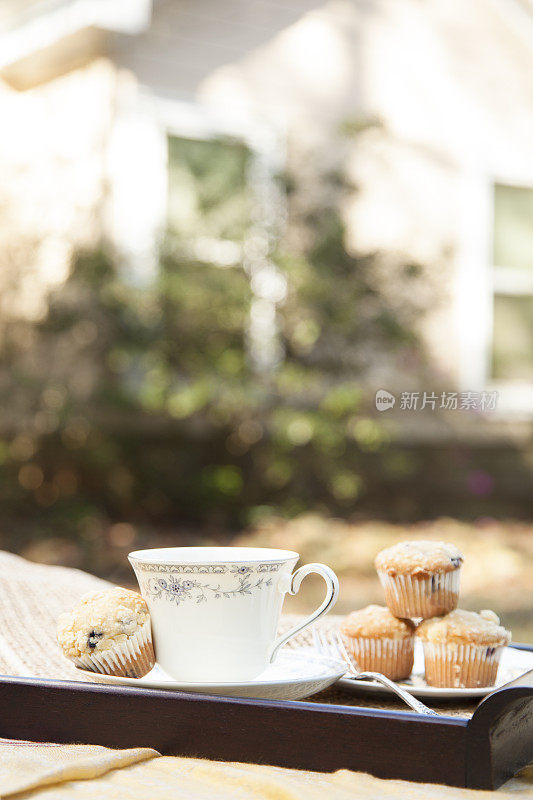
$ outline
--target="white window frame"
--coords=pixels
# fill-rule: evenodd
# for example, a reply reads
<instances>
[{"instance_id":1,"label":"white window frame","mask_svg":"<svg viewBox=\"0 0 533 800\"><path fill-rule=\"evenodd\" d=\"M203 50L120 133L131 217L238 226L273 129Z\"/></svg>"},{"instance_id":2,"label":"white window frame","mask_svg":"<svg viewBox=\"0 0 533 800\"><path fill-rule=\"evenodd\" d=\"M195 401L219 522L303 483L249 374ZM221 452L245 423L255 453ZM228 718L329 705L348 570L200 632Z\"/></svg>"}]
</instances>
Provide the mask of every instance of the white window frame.
<instances>
[{"instance_id":1,"label":"white window frame","mask_svg":"<svg viewBox=\"0 0 533 800\"><path fill-rule=\"evenodd\" d=\"M496 184L533 189L533 173L524 170L521 174L465 172L463 176L462 197L461 229L456 287L456 309L459 349L460 347L459 384L462 391L498 391L498 402L495 416L519 419L533 419L533 383L508 380L494 380L491 374L493 334L493 307L495 293L520 296L533 294L533 275L525 275L522 270L499 267L493 263L494 191Z\"/></svg>"},{"instance_id":2,"label":"white window frame","mask_svg":"<svg viewBox=\"0 0 533 800\"><path fill-rule=\"evenodd\" d=\"M122 81L119 86L110 142L107 153L106 172L111 187L105 213L105 225L107 233L119 252L124 254L133 276L129 276L134 283L149 285L154 277L159 246L167 228L168 206L168 137L172 136L202 140L226 136L231 137L247 146L264 173L273 179L285 163L284 134L261 121L252 121L219 114L198 103L182 101L157 95L151 89L133 87L129 81Z\"/></svg>"},{"instance_id":3,"label":"white window frame","mask_svg":"<svg viewBox=\"0 0 533 800\"><path fill-rule=\"evenodd\" d=\"M159 247L167 229L168 205L168 136L204 140L227 136L247 146L252 155L250 184L256 195L256 220L251 222L250 241L245 242L241 260L249 277L253 297L247 335L251 362L258 371L270 372L283 357L277 329L276 308L286 297L286 279L268 257L254 254L254 247L247 247L256 233L278 237L283 233L286 216L286 203L275 179L286 164L285 132L261 120L216 111L200 104L162 97L145 88L132 92L127 87L119 105L118 122L119 136L114 148L119 162L123 146L132 149L131 132L137 125L140 130L139 141L148 146L149 154L138 147L146 177L145 182L127 177L118 193L119 202L111 203L112 208L110 228L113 240L129 257L128 261L135 283L149 285L154 277ZM136 239L141 239L142 246L131 246L132 226L128 211L132 204L137 213ZM231 266L227 262L217 266Z\"/></svg>"},{"instance_id":4,"label":"white window frame","mask_svg":"<svg viewBox=\"0 0 533 800\"><path fill-rule=\"evenodd\" d=\"M283 167L285 160L284 137L270 126L262 122L253 122L248 119L236 118L226 114L222 115L201 104L145 95L146 100L152 106L154 117L162 137L166 154L167 150L167 137L172 136L206 141L225 136L232 138L248 147L254 158L261 161L266 171L273 178ZM161 224L166 225L167 208L166 201L166 184L165 186L164 217ZM168 169L168 163L165 156L165 175Z\"/></svg>"}]
</instances>

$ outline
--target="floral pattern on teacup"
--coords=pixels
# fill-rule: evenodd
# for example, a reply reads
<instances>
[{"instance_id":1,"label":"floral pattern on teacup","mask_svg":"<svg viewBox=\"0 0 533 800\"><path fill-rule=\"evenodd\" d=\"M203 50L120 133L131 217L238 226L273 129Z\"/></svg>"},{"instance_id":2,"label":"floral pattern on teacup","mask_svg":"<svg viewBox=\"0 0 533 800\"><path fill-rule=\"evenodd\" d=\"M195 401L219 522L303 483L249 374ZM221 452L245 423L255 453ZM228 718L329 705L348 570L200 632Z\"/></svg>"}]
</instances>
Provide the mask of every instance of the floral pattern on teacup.
<instances>
[{"instance_id":1,"label":"floral pattern on teacup","mask_svg":"<svg viewBox=\"0 0 533 800\"><path fill-rule=\"evenodd\" d=\"M206 602L210 599L231 599L239 596L250 595L272 584L272 578L260 577L256 579L250 579L251 567L240 567L231 571L236 574L237 584L231 589L222 588L220 584L214 585L196 580L183 579L172 573L165 578L149 578L142 587L145 593L154 599L171 601L178 605L186 601L194 601L198 603ZM247 572L242 572L243 568Z\"/></svg>"}]
</instances>

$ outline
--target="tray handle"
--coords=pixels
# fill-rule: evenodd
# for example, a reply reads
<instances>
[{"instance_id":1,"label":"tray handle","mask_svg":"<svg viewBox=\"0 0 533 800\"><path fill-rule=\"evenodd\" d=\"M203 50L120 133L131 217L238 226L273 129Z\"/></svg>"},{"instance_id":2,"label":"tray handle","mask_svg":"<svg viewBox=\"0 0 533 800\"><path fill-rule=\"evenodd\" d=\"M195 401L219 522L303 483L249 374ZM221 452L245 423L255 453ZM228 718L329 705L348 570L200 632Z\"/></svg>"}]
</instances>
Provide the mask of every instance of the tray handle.
<instances>
[{"instance_id":1,"label":"tray handle","mask_svg":"<svg viewBox=\"0 0 533 800\"><path fill-rule=\"evenodd\" d=\"M523 768L533 761L533 669L500 687L485 698L476 709L467 726L466 786L485 789L495 789Z\"/></svg>"}]
</instances>

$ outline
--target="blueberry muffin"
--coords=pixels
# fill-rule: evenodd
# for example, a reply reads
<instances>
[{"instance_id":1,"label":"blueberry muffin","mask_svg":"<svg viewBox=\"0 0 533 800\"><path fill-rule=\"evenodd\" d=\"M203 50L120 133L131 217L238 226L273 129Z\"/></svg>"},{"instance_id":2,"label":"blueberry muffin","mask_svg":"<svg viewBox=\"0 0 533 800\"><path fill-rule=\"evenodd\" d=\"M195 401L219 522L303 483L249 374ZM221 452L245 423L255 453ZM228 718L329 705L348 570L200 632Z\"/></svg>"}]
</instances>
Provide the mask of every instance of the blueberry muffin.
<instances>
[{"instance_id":1,"label":"blueberry muffin","mask_svg":"<svg viewBox=\"0 0 533 800\"><path fill-rule=\"evenodd\" d=\"M499 619L494 612L485 610L478 613L456 609L443 617L430 619L421 623L417 630L417 635L423 644L424 652L426 682L431 686L459 688L466 688L492 686L496 682L498 667L502 652L511 640L511 633L499 624Z\"/></svg>"},{"instance_id":2,"label":"blueberry muffin","mask_svg":"<svg viewBox=\"0 0 533 800\"><path fill-rule=\"evenodd\" d=\"M87 594L72 611L61 615L58 621L57 638L65 656L74 662L77 667L95 672L138 678L150 671L155 663L149 612L144 599L138 593L117 587L108 590Z\"/></svg>"},{"instance_id":3,"label":"blueberry muffin","mask_svg":"<svg viewBox=\"0 0 533 800\"><path fill-rule=\"evenodd\" d=\"M388 608L376 605L370 605L365 608L351 613L342 621L339 629L349 653L362 671L378 671L393 680L401 680L409 677L413 667L413 658L415 625L409 620L400 619L392 615Z\"/></svg>"},{"instance_id":4,"label":"blueberry muffin","mask_svg":"<svg viewBox=\"0 0 533 800\"><path fill-rule=\"evenodd\" d=\"M401 542L378 553L375 564L385 595L385 600L392 614L401 618L420 618L425 619L445 614L456 608L458 600L461 567L464 560L459 550L452 544L441 542L420 540Z\"/></svg>"}]
</instances>

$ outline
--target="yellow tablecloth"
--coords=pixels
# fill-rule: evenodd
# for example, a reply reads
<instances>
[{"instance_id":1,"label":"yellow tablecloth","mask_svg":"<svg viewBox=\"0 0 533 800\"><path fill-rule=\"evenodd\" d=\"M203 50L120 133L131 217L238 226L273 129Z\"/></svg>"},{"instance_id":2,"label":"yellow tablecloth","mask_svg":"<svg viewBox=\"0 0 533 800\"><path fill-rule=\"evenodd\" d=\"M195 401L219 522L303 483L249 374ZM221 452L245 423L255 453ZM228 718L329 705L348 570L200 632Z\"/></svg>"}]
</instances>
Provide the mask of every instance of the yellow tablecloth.
<instances>
[{"instance_id":1,"label":"yellow tablecloth","mask_svg":"<svg viewBox=\"0 0 533 800\"><path fill-rule=\"evenodd\" d=\"M36 798L40 800L88 798L101 800L253 800L345 800L356 798L414 798L462 798L474 800L482 797L517 798L517 792L533 800L533 766L500 789L497 794L399 781L384 781L365 774L342 770L330 775L254 765L220 763L158 755L156 751L144 748L118 751L91 745L60 745L0 740L0 798ZM102 581L74 570L32 564L14 555L0 552L0 674L65 678L73 678L73 669L61 655L55 643L55 623L58 613L71 607L83 592L105 585ZM334 747L335 742L325 742L323 746Z\"/></svg>"},{"instance_id":2,"label":"yellow tablecloth","mask_svg":"<svg viewBox=\"0 0 533 800\"><path fill-rule=\"evenodd\" d=\"M354 800L406 798L420 800L443 798L473 800L490 797L493 793L456 789L449 787L378 779L368 775L342 770L332 774L324 774L253 765L213 762L175 757L163 757L148 749L114 751L102 747L77 745L63 746L0 741L0 781L2 798L52 800L150 800L267 800ZM518 791L525 797L533 797L533 768L529 769L497 791L496 798L516 800Z\"/></svg>"}]
</instances>

